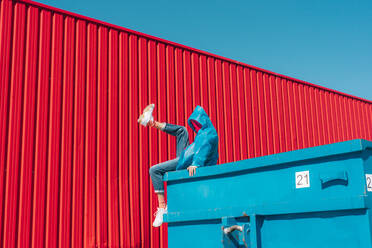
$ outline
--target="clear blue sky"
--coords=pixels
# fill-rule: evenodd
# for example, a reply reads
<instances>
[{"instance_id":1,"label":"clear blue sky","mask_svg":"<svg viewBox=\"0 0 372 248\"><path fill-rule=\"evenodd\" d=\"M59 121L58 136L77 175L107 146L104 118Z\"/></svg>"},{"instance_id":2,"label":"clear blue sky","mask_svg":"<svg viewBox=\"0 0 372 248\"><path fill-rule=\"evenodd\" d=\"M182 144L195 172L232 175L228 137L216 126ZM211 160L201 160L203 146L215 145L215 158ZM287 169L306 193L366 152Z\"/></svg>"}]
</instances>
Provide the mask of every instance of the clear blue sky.
<instances>
[{"instance_id":1,"label":"clear blue sky","mask_svg":"<svg viewBox=\"0 0 372 248\"><path fill-rule=\"evenodd\" d=\"M38 0L43 3L155 36L256 66L367 99L372 101L372 0L329 0L293 1L284 0L238 1L230 0L202 1L140 0L136 1L114 0Z\"/></svg>"}]
</instances>

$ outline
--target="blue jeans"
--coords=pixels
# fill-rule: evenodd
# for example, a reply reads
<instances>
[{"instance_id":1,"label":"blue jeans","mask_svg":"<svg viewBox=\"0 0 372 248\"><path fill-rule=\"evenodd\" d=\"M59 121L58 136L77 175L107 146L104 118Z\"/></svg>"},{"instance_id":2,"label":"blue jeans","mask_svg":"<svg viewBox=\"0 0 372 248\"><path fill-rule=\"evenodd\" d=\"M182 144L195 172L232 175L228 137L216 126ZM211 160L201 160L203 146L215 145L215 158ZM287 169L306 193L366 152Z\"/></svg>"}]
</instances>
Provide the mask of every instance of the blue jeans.
<instances>
[{"instance_id":1,"label":"blue jeans","mask_svg":"<svg viewBox=\"0 0 372 248\"><path fill-rule=\"evenodd\" d=\"M164 193L163 175L167 172L171 171L175 171L178 163L179 157L181 153L189 144L189 135L186 128L184 126L180 126L167 123L162 131L163 131L171 135L176 136L177 140L176 141L177 146L176 149L176 158L153 166L149 170L149 172L155 192L156 193Z\"/></svg>"}]
</instances>

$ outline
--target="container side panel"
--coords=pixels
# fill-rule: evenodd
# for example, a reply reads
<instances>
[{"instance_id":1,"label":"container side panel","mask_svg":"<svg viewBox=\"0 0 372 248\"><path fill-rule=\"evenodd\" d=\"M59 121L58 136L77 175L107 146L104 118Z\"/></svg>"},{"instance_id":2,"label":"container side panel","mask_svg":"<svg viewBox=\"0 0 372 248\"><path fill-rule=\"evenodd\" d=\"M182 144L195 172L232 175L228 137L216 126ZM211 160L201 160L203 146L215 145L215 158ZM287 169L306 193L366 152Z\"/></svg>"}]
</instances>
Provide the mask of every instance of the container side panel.
<instances>
[{"instance_id":1,"label":"container side panel","mask_svg":"<svg viewBox=\"0 0 372 248\"><path fill-rule=\"evenodd\" d=\"M311 147L315 146L314 143L314 137L313 133L314 127L314 119L315 117L313 111L313 103L311 99L312 94L311 89L310 87L304 86L305 107L306 115L307 131L307 136L308 140L307 147Z\"/></svg>"},{"instance_id":2,"label":"container side panel","mask_svg":"<svg viewBox=\"0 0 372 248\"><path fill-rule=\"evenodd\" d=\"M246 124L246 127L242 127L247 129L247 139L242 143L246 143L248 147L248 158L252 158L255 157L255 151L254 146L255 148L254 137L254 128L255 122L253 114L253 94L251 85L252 85L251 77L251 73L249 69L245 68L244 69L244 87L239 90L244 90L244 93L242 95L245 101Z\"/></svg>"},{"instance_id":3,"label":"container side panel","mask_svg":"<svg viewBox=\"0 0 372 248\"><path fill-rule=\"evenodd\" d=\"M352 99L348 98L347 97L346 110L347 108L349 118L350 136L349 138L351 139L355 139L356 138L355 131L356 130L355 123L354 114L354 110L352 106Z\"/></svg>"},{"instance_id":4,"label":"container side panel","mask_svg":"<svg viewBox=\"0 0 372 248\"><path fill-rule=\"evenodd\" d=\"M187 124L188 117L192 112L193 108L192 103L193 105L193 98L192 94L193 90L192 87L191 60L191 56L189 51L183 51L183 77L184 75L183 84L184 97L185 111L185 117L184 115L185 122L184 122L190 135L190 142L192 142L194 138L194 134L192 130ZM160 92L159 95L160 97Z\"/></svg>"},{"instance_id":5,"label":"container side panel","mask_svg":"<svg viewBox=\"0 0 372 248\"><path fill-rule=\"evenodd\" d=\"M281 130L280 128L278 115L280 110L278 104L279 102L277 93L276 84L277 78L273 76L270 76L269 79L270 89L271 109L272 120L272 124L271 129L272 127L273 145L273 153L277 153L280 152L280 134Z\"/></svg>"},{"instance_id":6,"label":"container side panel","mask_svg":"<svg viewBox=\"0 0 372 248\"><path fill-rule=\"evenodd\" d=\"M233 135L232 137L233 141L233 155L234 161L236 161L241 160L242 150L241 152L240 137L242 136L241 131L241 118L239 108L240 110L238 94L237 75L237 69L236 65L232 64L231 63L229 67L230 71L230 83L231 89L230 93L231 101L231 115ZM239 130L239 132L235 131Z\"/></svg>"},{"instance_id":7,"label":"container side panel","mask_svg":"<svg viewBox=\"0 0 372 248\"><path fill-rule=\"evenodd\" d=\"M215 62L213 58L208 57L207 60L207 77L208 97L209 115L213 124L217 131L218 130L219 130L217 118L218 113L217 110L217 98L216 85L215 66ZM219 137L219 141L220 143L220 139ZM221 152L219 149L219 153Z\"/></svg>"},{"instance_id":8,"label":"container side panel","mask_svg":"<svg viewBox=\"0 0 372 248\"><path fill-rule=\"evenodd\" d=\"M73 129L74 136L73 141L74 145L73 156L72 192L72 212L71 235L72 233L71 244L72 247L81 247L83 243L82 235L83 231L83 214L84 210L83 201L84 193L83 189L84 181L84 151L85 149L84 144L85 136L84 138L85 118L85 96L86 74L86 24L84 21L78 20L76 24L75 56L75 70L74 93L74 131Z\"/></svg>"},{"instance_id":9,"label":"container side panel","mask_svg":"<svg viewBox=\"0 0 372 248\"><path fill-rule=\"evenodd\" d=\"M358 101L354 99L353 98L353 102L352 104L354 112L354 118L356 130L355 128L355 134L357 139L361 137L362 136L360 122L360 115L358 107Z\"/></svg>"},{"instance_id":10,"label":"container side panel","mask_svg":"<svg viewBox=\"0 0 372 248\"><path fill-rule=\"evenodd\" d=\"M308 115L306 105L307 107L307 96L305 90L306 90L304 85L299 85L299 93L300 107L299 105L301 118L302 133L302 147L304 148L309 146L308 134L308 130L309 126L307 120L308 122Z\"/></svg>"},{"instance_id":11,"label":"container side panel","mask_svg":"<svg viewBox=\"0 0 372 248\"><path fill-rule=\"evenodd\" d=\"M72 162L73 130L73 126L72 122L73 118L73 102L74 62L74 41L75 29L74 20L67 16L64 20L64 32L63 55L63 78L62 85L63 83L62 100L62 126L61 135L62 139L61 148L60 188L59 199L60 202L59 213L59 229L58 237L59 247L70 247L71 206L71 178L72 168L71 166Z\"/></svg>"},{"instance_id":12,"label":"container side panel","mask_svg":"<svg viewBox=\"0 0 372 248\"><path fill-rule=\"evenodd\" d=\"M368 104L367 105L365 110L366 112L367 122L366 126L367 124L368 134L369 134L368 139L369 140L371 141L372 139L372 112L371 113L372 109L372 106Z\"/></svg>"},{"instance_id":13,"label":"container side panel","mask_svg":"<svg viewBox=\"0 0 372 248\"><path fill-rule=\"evenodd\" d=\"M97 227L96 229L97 247L104 247L108 246L108 239L107 200L107 149L108 145L107 142L108 136L107 129L108 115L107 117L108 99L107 100L108 89L108 32L107 28L99 27L98 32L98 67L97 106L97 152L96 183L96 215Z\"/></svg>"},{"instance_id":14,"label":"container side panel","mask_svg":"<svg viewBox=\"0 0 372 248\"><path fill-rule=\"evenodd\" d=\"M321 104L321 97L320 92L318 89L314 89L315 92L314 95L316 117L317 125L318 128L315 132L318 138L318 145L322 145L324 142L324 131L323 126L324 126L323 122L323 118Z\"/></svg>"},{"instance_id":15,"label":"container side panel","mask_svg":"<svg viewBox=\"0 0 372 248\"><path fill-rule=\"evenodd\" d=\"M3 245L3 232L5 213L4 215L5 199L6 167L7 159L6 159L8 143L8 138L9 130L8 132L10 101L10 91L11 87L10 80L11 75L10 71L12 63L13 28L14 23L13 18L13 2L10 0L3 0L0 4L1 7L0 12L0 96L1 94L0 103L0 244Z\"/></svg>"},{"instance_id":16,"label":"container side panel","mask_svg":"<svg viewBox=\"0 0 372 248\"><path fill-rule=\"evenodd\" d=\"M368 103L364 103L363 105L364 115L364 121L363 125L365 125L366 131L366 139L371 140L372 140L372 132L371 128L372 126L371 117L369 111L369 107L370 107Z\"/></svg>"},{"instance_id":17,"label":"container side panel","mask_svg":"<svg viewBox=\"0 0 372 248\"><path fill-rule=\"evenodd\" d=\"M366 139L367 136L366 125L364 113L364 103L362 103L358 101L357 104L358 102L358 107L360 119L359 122L361 129L361 137L364 139Z\"/></svg>"},{"instance_id":18,"label":"container side panel","mask_svg":"<svg viewBox=\"0 0 372 248\"><path fill-rule=\"evenodd\" d=\"M321 90L317 89L316 91L316 95L317 101L316 99L317 111L318 118L319 134L319 145L324 145L328 136L327 135L327 127L325 124L326 121L325 120L324 115L325 117L324 110L323 97L323 93Z\"/></svg>"},{"instance_id":19,"label":"container side panel","mask_svg":"<svg viewBox=\"0 0 372 248\"><path fill-rule=\"evenodd\" d=\"M331 93L327 92L327 98L326 96L327 102L327 113L329 129L330 140L329 143L333 143L336 142L336 137L334 121L334 111L332 102L333 94L334 93Z\"/></svg>"},{"instance_id":20,"label":"container side panel","mask_svg":"<svg viewBox=\"0 0 372 248\"><path fill-rule=\"evenodd\" d=\"M333 94L331 94L331 99L330 97L331 104L330 104L332 111L332 116L331 114L333 127L334 142L338 142L342 141L340 139L339 131L340 127L338 124L338 113L337 108L338 108L336 104L337 99L337 95Z\"/></svg>"},{"instance_id":21,"label":"container side panel","mask_svg":"<svg viewBox=\"0 0 372 248\"><path fill-rule=\"evenodd\" d=\"M130 193L129 188L129 155L128 157L129 149L129 124L128 120L129 116L129 76L128 72L129 68L128 63L128 34L122 32L119 36L119 210L120 232L120 247L130 247L131 229L129 202Z\"/></svg>"},{"instance_id":22,"label":"container side panel","mask_svg":"<svg viewBox=\"0 0 372 248\"><path fill-rule=\"evenodd\" d=\"M327 120L329 136L329 143L334 143L335 141L334 125L333 120L333 110L331 105L332 103L332 94L328 92L326 92L326 106Z\"/></svg>"},{"instance_id":23,"label":"container side panel","mask_svg":"<svg viewBox=\"0 0 372 248\"><path fill-rule=\"evenodd\" d=\"M253 70L250 71L250 76L252 100L252 120L253 128L254 134L253 132L254 142L254 153L253 157L256 157L261 156L262 153L261 144L260 120L259 101L258 89L257 72Z\"/></svg>"},{"instance_id":24,"label":"container side panel","mask_svg":"<svg viewBox=\"0 0 372 248\"><path fill-rule=\"evenodd\" d=\"M20 188L19 195L18 218L18 228L17 233L22 235L17 236L17 247L30 247L30 239L29 239L31 232L30 228L31 224L31 204L32 200L31 196L33 169L33 163L35 140L35 120L36 102L37 70L37 63L34 62L38 60L38 24L39 14L38 9L30 7L27 11L27 18L25 67L23 102L22 125L22 134L21 132L22 142L20 168Z\"/></svg>"},{"instance_id":25,"label":"container side panel","mask_svg":"<svg viewBox=\"0 0 372 248\"><path fill-rule=\"evenodd\" d=\"M323 118L322 118L324 129L323 127L324 135L324 139L322 145L330 143L331 138L330 135L330 129L329 124L330 126L328 111L329 113L329 110L327 104L327 92L323 91L320 91L322 112Z\"/></svg>"},{"instance_id":26,"label":"container side panel","mask_svg":"<svg viewBox=\"0 0 372 248\"><path fill-rule=\"evenodd\" d=\"M267 137L267 153L269 154L273 154L274 152L274 146L273 139L274 141L273 132L273 127L272 129L273 120L274 116L273 111L271 104L271 99L270 95L272 90L272 86L270 83L270 76L266 74L264 74L263 83L264 87L264 91L265 113L265 121Z\"/></svg>"},{"instance_id":27,"label":"container side panel","mask_svg":"<svg viewBox=\"0 0 372 248\"><path fill-rule=\"evenodd\" d=\"M276 116L277 120L277 126L273 126L274 130L276 128L278 129L277 133L278 137L278 145L277 143L278 148L278 152L280 153L285 151L286 144L285 140L286 138L284 118L284 113L282 85L282 81L279 77L275 77L275 90L276 100L273 105L275 105L276 103L277 112Z\"/></svg>"},{"instance_id":28,"label":"container side panel","mask_svg":"<svg viewBox=\"0 0 372 248\"><path fill-rule=\"evenodd\" d=\"M349 119L348 100L346 97L342 97L342 105L341 103L342 108L343 118L342 120L344 127L345 132L344 133L345 140L349 140L349 139L351 136L351 132L350 121L344 121Z\"/></svg>"},{"instance_id":29,"label":"container side panel","mask_svg":"<svg viewBox=\"0 0 372 248\"><path fill-rule=\"evenodd\" d=\"M167 46L166 49L166 80L167 84L166 89L167 89L166 93L167 99L166 97L167 103L166 101L167 111L167 119L169 123L177 123L176 120L176 110L178 107L175 103L175 98L176 94L175 89L175 51L173 47L171 46ZM176 157L176 150L174 149L176 145L176 140L173 136L167 135L168 139L168 153L170 158L172 159Z\"/></svg>"},{"instance_id":30,"label":"container side panel","mask_svg":"<svg viewBox=\"0 0 372 248\"><path fill-rule=\"evenodd\" d=\"M37 90L36 131L34 170L33 193L33 208L32 231L32 247L40 247L44 245L45 235L45 217L46 189L47 164L48 158L47 153L48 141L47 137L49 128L48 121L49 112L50 64L51 32L51 12L42 10L40 16L39 50L38 80Z\"/></svg>"},{"instance_id":31,"label":"container side panel","mask_svg":"<svg viewBox=\"0 0 372 248\"><path fill-rule=\"evenodd\" d=\"M22 128L22 113L24 69L24 64L25 56L24 51L25 39L26 9L25 5L17 3L14 8L13 25L14 25L12 51L10 78L10 92L7 143L6 165L5 186L3 222L3 247L13 247L16 245L17 215L18 204L19 168L21 145L20 133Z\"/></svg>"},{"instance_id":32,"label":"container side panel","mask_svg":"<svg viewBox=\"0 0 372 248\"><path fill-rule=\"evenodd\" d=\"M215 74L216 86L218 85L218 87L216 87L216 96L217 122L217 132L219 136L219 164L226 163L227 159L226 148L225 128L224 109L223 99L224 91L222 85L222 68L221 61L217 60L215 62Z\"/></svg>"},{"instance_id":33,"label":"container side panel","mask_svg":"<svg viewBox=\"0 0 372 248\"><path fill-rule=\"evenodd\" d=\"M308 89L309 99L308 103L309 105L308 107L310 108L311 122L310 121L311 128L309 131L309 139L311 140L311 144L314 146L318 146L319 145L319 141L318 136L319 136L317 132L318 128L317 115L316 104L315 93L315 89L310 87Z\"/></svg>"},{"instance_id":34,"label":"container side panel","mask_svg":"<svg viewBox=\"0 0 372 248\"><path fill-rule=\"evenodd\" d=\"M139 166L138 159L139 155L138 144L138 132L139 127L136 122L130 121L129 126L130 133L129 134L129 144L130 142L129 151L129 178L130 182L129 185L131 194L130 195L130 212L133 233L131 241L131 246L135 247L140 245L140 235L141 225L140 221L139 182ZM138 99L139 91L138 82L138 37L130 34L129 39L129 120L137 120L139 113Z\"/></svg>"},{"instance_id":35,"label":"container side panel","mask_svg":"<svg viewBox=\"0 0 372 248\"><path fill-rule=\"evenodd\" d=\"M50 86L49 117L48 148L48 163L46 207L45 240L45 247L57 247L58 241L58 209L60 205L59 198L58 198L60 182L60 168L61 158L60 154L61 148L61 135L62 91L63 87L62 82L63 36L63 16L58 14L54 14L52 22L51 58L51 81Z\"/></svg>"},{"instance_id":36,"label":"container side panel","mask_svg":"<svg viewBox=\"0 0 372 248\"><path fill-rule=\"evenodd\" d=\"M363 138L368 140L369 138L369 134L370 130L368 128L370 125L370 123L368 123L367 115L366 115L367 103L361 102L360 101L361 111L362 117L361 124L364 129L364 134Z\"/></svg>"},{"instance_id":37,"label":"container side panel","mask_svg":"<svg viewBox=\"0 0 372 248\"><path fill-rule=\"evenodd\" d=\"M351 114L352 130L353 139L357 139L359 135L359 128L357 122L357 111L355 107L355 101L354 99L350 99L349 104L351 110L350 113Z\"/></svg>"},{"instance_id":38,"label":"container side panel","mask_svg":"<svg viewBox=\"0 0 372 248\"><path fill-rule=\"evenodd\" d=\"M97 26L93 24L88 24L87 31L87 58L86 65L87 63L86 86L85 117L85 161L84 178L85 176L84 185L84 224L83 228L84 232L83 239L83 247L91 247L96 246L96 210L95 206L96 198L96 193L95 189L96 181L96 156L97 138L96 134L97 122L96 124L97 116L97 46Z\"/></svg>"},{"instance_id":39,"label":"container side panel","mask_svg":"<svg viewBox=\"0 0 372 248\"><path fill-rule=\"evenodd\" d=\"M224 125L225 123L224 129L226 137L227 137L226 142L226 161L230 162L234 161L234 157L233 153L234 149L234 145L232 133L233 132L232 128L232 123L231 102L231 85L230 76L229 63L223 61L222 66L222 78L223 98L224 112L223 110L224 116Z\"/></svg>"},{"instance_id":40,"label":"container side panel","mask_svg":"<svg viewBox=\"0 0 372 248\"><path fill-rule=\"evenodd\" d=\"M372 129L371 131L372 127L372 105L369 105L367 109L368 123L368 125L369 123L368 128L370 132L369 140L372 141Z\"/></svg>"},{"instance_id":41,"label":"container side panel","mask_svg":"<svg viewBox=\"0 0 372 248\"><path fill-rule=\"evenodd\" d=\"M165 48L164 44L157 44L157 85L158 89L157 91L159 95L157 101L158 116L158 120L162 122L167 122L166 91L167 93L166 75L166 67L165 63L166 61L165 52ZM167 140L168 142L167 136L163 133L159 133L159 162L163 162L168 160L167 145Z\"/></svg>"},{"instance_id":42,"label":"container side panel","mask_svg":"<svg viewBox=\"0 0 372 248\"><path fill-rule=\"evenodd\" d=\"M339 124L341 127L341 136L343 141L346 141L348 136L348 129L347 127L348 125L346 121L346 117L345 100L343 96L338 96L339 100L339 109L340 115L338 116Z\"/></svg>"},{"instance_id":43,"label":"container side panel","mask_svg":"<svg viewBox=\"0 0 372 248\"><path fill-rule=\"evenodd\" d=\"M186 126L185 117L185 101L184 97L185 93L184 91L183 64L183 51L179 48L175 49L175 79L176 103L175 103L177 107L176 116L176 122L177 124Z\"/></svg>"},{"instance_id":44,"label":"container side panel","mask_svg":"<svg viewBox=\"0 0 372 248\"><path fill-rule=\"evenodd\" d=\"M362 103L359 101L355 102L357 103L358 117L360 129L360 136L361 138L365 138L366 136L365 126L364 121L364 117L362 107Z\"/></svg>"},{"instance_id":45,"label":"container side panel","mask_svg":"<svg viewBox=\"0 0 372 248\"><path fill-rule=\"evenodd\" d=\"M150 224L149 191L149 180L148 171L150 166L149 163L149 152L148 148L149 138L149 128L139 127L139 150L141 154L139 158L140 170L140 184L141 196L140 200L141 214L140 213L141 221L141 247L150 247L150 239L149 241L150 233ZM140 38L139 41L138 57L139 61L139 104L140 111L146 107L149 103L148 90L148 69L147 46L147 40L143 38Z\"/></svg>"},{"instance_id":46,"label":"container side panel","mask_svg":"<svg viewBox=\"0 0 372 248\"><path fill-rule=\"evenodd\" d=\"M206 101L209 103L205 103L208 105L209 113L208 113L214 126L216 129L218 128L216 106L216 85L215 72L214 59L207 56L206 61L206 69L207 79L206 85L207 89L203 89L209 93L208 98ZM204 93L201 94L204 95Z\"/></svg>"},{"instance_id":47,"label":"container side panel","mask_svg":"<svg viewBox=\"0 0 372 248\"><path fill-rule=\"evenodd\" d=\"M345 97L343 96L338 96L339 111L340 115L338 116L339 122L340 127L341 125L341 133L342 141L346 141L348 136L348 122L344 121L346 120L346 114L345 101Z\"/></svg>"},{"instance_id":48,"label":"container side panel","mask_svg":"<svg viewBox=\"0 0 372 248\"><path fill-rule=\"evenodd\" d=\"M157 103L158 98L157 75L157 54L156 43L153 41L149 41L148 46L148 67L149 89L149 102L153 103ZM159 131L153 128L149 132L149 151L151 151L149 154L150 165L152 166L157 164L159 160L159 149L158 145L159 139ZM160 243L160 232L159 228L152 228L152 226L150 230L151 240L151 247L159 247ZM150 195L151 213L155 213L158 205L157 197L153 190L152 185L150 185L150 192L152 192ZM158 121L158 108L155 108L153 115L154 119ZM182 116L183 121L185 116Z\"/></svg>"},{"instance_id":49,"label":"container side panel","mask_svg":"<svg viewBox=\"0 0 372 248\"><path fill-rule=\"evenodd\" d=\"M120 232L119 223L118 186L118 125L118 65L118 33L114 30L110 30L109 35L109 57L108 66L109 70L108 83L108 230L109 246L113 247L119 245L119 234Z\"/></svg>"},{"instance_id":50,"label":"container side panel","mask_svg":"<svg viewBox=\"0 0 372 248\"><path fill-rule=\"evenodd\" d=\"M363 138L368 140L370 135L369 136L370 131L369 129L370 123L368 121L367 113L366 111L368 107L367 103L362 102L361 104L360 102L362 115L363 117L362 121L362 125L364 128L364 134Z\"/></svg>"},{"instance_id":51,"label":"container side panel","mask_svg":"<svg viewBox=\"0 0 372 248\"><path fill-rule=\"evenodd\" d=\"M327 139L325 140L325 144L327 144L332 143L333 139L332 124L331 114L331 110L329 106L330 102L329 99L330 95L329 92L322 92L323 96L324 115L324 119L326 128L326 135Z\"/></svg>"},{"instance_id":52,"label":"container side panel","mask_svg":"<svg viewBox=\"0 0 372 248\"><path fill-rule=\"evenodd\" d=\"M267 128L266 121L266 116L265 95L265 91L264 87L265 83L264 75L260 72L257 72L257 91L258 103L257 101L259 117L257 120L259 121L259 126L260 138L259 142L261 149L261 154L259 155L263 156L268 155L267 136L267 131L266 126Z\"/></svg>"},{"instance_id":53,"label":"container side panel","mask_svg":"<svg viewBox=\"0 0 372 248\"><path fill-rule=\"evenodd\" d=\"M356 106L355 100L353 99L351 99L350 104L351 110L352 108L351 114L353 126L352 132L353 130L353 136L356 140L360 135L360 128L358 122L358 112Z\"/></svg>"},{"instance_id":54,"label":"container side panel","mask_svg":"<svg viewBox=\"0 0 372 248\"><path fill-rule=\"evenodd\" d=\"M371 129L370 131L371 124L368 119L368 116L367 111L368 107L369 107L367 103L362 103L363 120L363 124L365 129L365 139L369 140L370 138L370 137Z\"/></svg>"},{"instance_id":55,"label":"container side panel","mask_svg":"<svg viewBox=\"0 0 372 248\"><path fill-rule=\"evenodd\" d=\"M167 89L166 88L167 85L165 80L166 78L166 68L165 61L166 63L165 52L165 45L161 43L157 43L157 77L158 97L157 101L158 111L158 120L162 121L167 121L166 94ZM158 132L159 134L159 162L163 162L168 160L169 158L167 151L167 144L168 140L166 134ZM165 229L163 225L160 228L160 247L163 247L165 238Z\"/></svg>"},{"instance_id":56,"label":"container side panel","mask_svg":"<svg viewBox=\"0 0 372 248\"><path fill-rule=\"evenodd\" d=\"M199 55L196 53L191 53L191 69L192 89L192 111L196 106L201 104L200 88L200 83L199 64Z\"/></svg>"},{"instance_id":57,"label":"container side panel","mask_svg":"<svg viewBox=\"0 0 372 248\"><path fill-rule=\"evenodd\" d=\"M178 106L176 108L175 99L176 95L175 90L175 49L171 46L166 46L166 83L167 81L166 89L166 93L167 99L166 103L167 107L166 112L167 110L167 119L169 123L176 123L176 110ZM176 158L176 151L175 149L176 145L176 140L173 136L167 135L168 150L167 152L170 160ZM168 224L164 223L164 239L164 244L168 244ZM165 196L167 199L167 192L165 192ZM147 223L151 223L150 219Z\"/></svg>"},{"instance_id":58,"label":"container side panel","mask_svg":"<svg viewBox=\"0 0 372 248\"><path fill-rule=\"evenodd\" d=\"M311 98L310 100L311 94L309 89L307 86L303 86L303 92L304 96L303 103L304 104L303 108L305 124L305 128L304 132L306 140L305 147L314 146L312 131L313 130L312 125L313 124L312 122L313 116L312 118L311 102Z\"/></svg>"},{"instance_id":59,"label":"container side panel","mask_svg":"<svg viewBox=\"0 0 372 248\"><path fill-rule=\"evenodd\" d=\"M372 105L368 105L368 108L366 109L368 120L368 128L370 133L369 140L372 141L372 129L371 131L372 127Z\"/></svg>"},{"instance_id":60,"label":"container side panel","mask_svg":"<svg viewBox=\"0 0 372 248\"><path fill-rule=\"evenodd\" d=\"M246 109L245 89L244 80L244 72L242 67L238 66L237 69L237 75L236 96L238 104L234 107L238 109L237 110L239 118L239 122L240 134L238 138L237 136L237 140L239 137L239 142L241 149L241 155L240 159L248 159L249 157L248 145L247 133L249 129L246 122L248 114L250 114ZM246 114L241 114L244 113Z\"/></svg>"},{"instance_id":61,"label":"container side panel","mask_svg":"<svg viewBox=\"0 0 372 248\"><path fill-rule=\"evenodd\" d=\"M210 91L208 87L208 78L207 59L206 57L201 55L199 58L199 62L200 82L200 98L201 96L200 104L205 110L211 119L211 114L209 102L209 98L211 97ZM214 126L216 124L212 122Z\"/></svg>"},{"instance_id":62,"label":"container side panel","mask_svg":"<svg viewBox=\"0 0 372 248\"><path fill-rule=\"evenodd\" d=\"M283 115L285 126L285 136L286 134L285 141L285 150L283 151L287 151L292 150L293 143L292 122L291 101L291 98L289 94L289 88L290 84L287 80L283 79L282 80L282 93L283 97L284 113L284 117Z\"/></svg>"},{"instance_id":63,"label":"container side panel","mask_svg":"<svg viewBox=\"0 0 372 248\"><path fill-rule=\"evenodd\" d=\"M301 116L301 99L302 101L300 94L300 85L296 83L293 83L292 94L293 94L294 102L294 113L293 111L295 122L294 120L295 125L296 133L295 131L296 143L296 149L302 149L303 147L303 128Z\"/></svg>"}]
</instances>

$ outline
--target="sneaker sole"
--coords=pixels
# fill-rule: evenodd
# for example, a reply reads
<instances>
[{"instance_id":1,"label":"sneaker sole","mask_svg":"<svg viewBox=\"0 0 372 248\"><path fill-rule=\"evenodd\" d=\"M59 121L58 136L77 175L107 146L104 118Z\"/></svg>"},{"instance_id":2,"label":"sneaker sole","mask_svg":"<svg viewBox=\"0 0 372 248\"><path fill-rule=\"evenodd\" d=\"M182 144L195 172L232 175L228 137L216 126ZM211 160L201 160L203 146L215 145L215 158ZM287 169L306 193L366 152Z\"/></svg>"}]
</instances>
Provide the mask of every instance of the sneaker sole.
<instances>
[{"instance_id":1,"label":"sneaker sole","mask_svg":"<svg viewBox=\"0 0 372 248\"><path fill-rule=\"evenodd\" d=\"M138 119L138 123L139 123L145 126L142 122L143 118L144 118L144 114L150 110L153 110L155 106L155 104L149 104L143 111L139 118Z\"/></svg>"}]
</instances>

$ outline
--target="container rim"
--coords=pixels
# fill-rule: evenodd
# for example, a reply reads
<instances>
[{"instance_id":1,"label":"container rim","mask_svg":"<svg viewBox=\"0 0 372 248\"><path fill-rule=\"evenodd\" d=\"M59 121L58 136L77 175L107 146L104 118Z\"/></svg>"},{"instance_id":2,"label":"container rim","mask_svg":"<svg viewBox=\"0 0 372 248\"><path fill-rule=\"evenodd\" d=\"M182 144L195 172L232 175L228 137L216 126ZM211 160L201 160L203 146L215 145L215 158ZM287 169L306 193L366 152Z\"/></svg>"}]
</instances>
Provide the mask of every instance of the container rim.
<instances>
[{"instance_id":1,"label":"container rim","mask_svg":"<svg viewBox=\"0 0 372 248\"><path fill-rule=\"evenodd\" d=\"M191 178L186 170L175 171L166 173L163 180L167 182L170 182L182 180L198 180L205 177L225 176L227 174L233 174L261 168L286 164L295 162L312 160L327 157L345 154L360 152L368 149L372 149L372 142L361 139L352 140L302 149L275 154L254 158L218 165L198 168L196 174Z\"/></svg>"}]
</instances>

